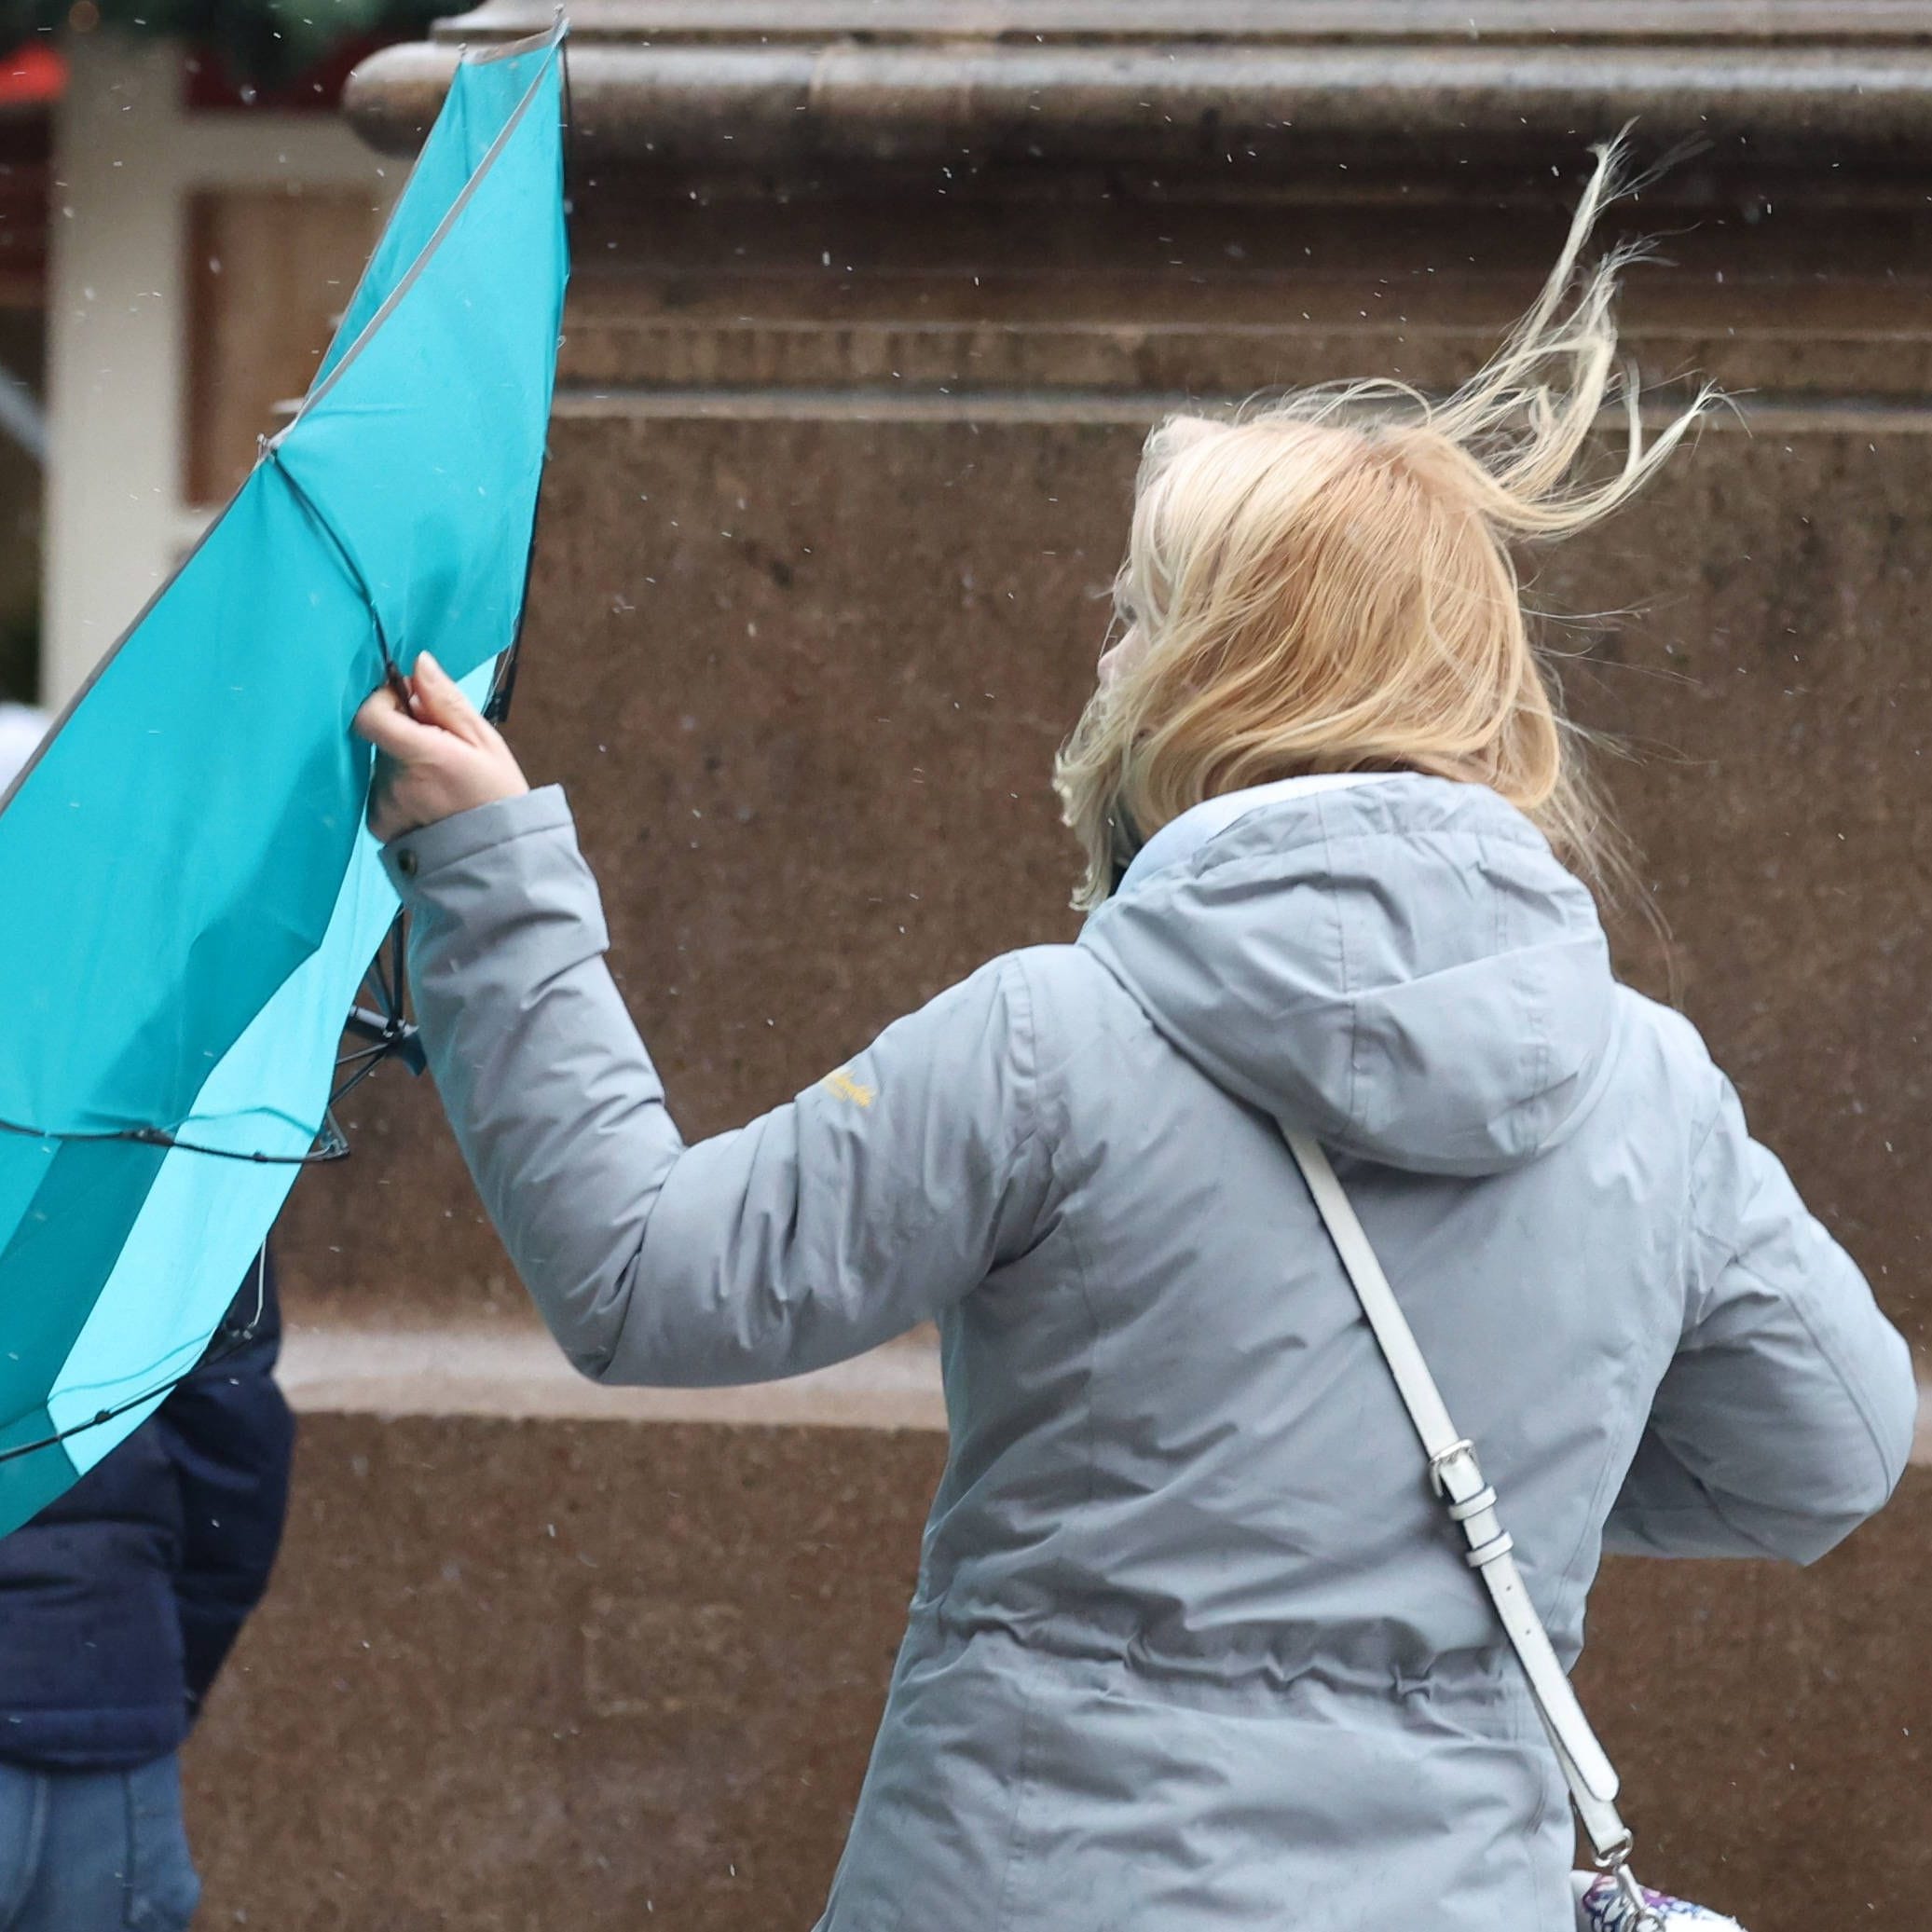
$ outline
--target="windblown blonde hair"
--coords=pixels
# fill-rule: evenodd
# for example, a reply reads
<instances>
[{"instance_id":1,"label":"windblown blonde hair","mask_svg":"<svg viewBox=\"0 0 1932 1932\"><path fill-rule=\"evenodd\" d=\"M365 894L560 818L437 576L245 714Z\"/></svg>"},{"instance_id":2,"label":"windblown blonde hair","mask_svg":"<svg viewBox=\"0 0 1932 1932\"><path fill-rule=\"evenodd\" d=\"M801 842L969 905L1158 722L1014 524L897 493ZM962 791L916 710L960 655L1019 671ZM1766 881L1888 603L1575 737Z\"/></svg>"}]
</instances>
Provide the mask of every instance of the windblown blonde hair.
<instances>
[{"instance_id":1,"label":"windblown blonde hair","mask_svg":"<svg viewBox=\"0 0 1932 1932\"><path fill-rule=\"evenodd\" d=\"M1446 401L1433 402L1402 382L1368 380L1303 390L1226 419L1172 416L1148 436L1139 473L1128 555L1115 585L1117 621L1140 628L1138 654L1094 695L1055 764L1054 784L1088 859L1075 906L1099 905L1138 843L1203 799L1292 774L1401 768L1487 784L1530 815L1563 856L1599 885L1618 872L1613 833L1591 789L1526 621L1512 543L1569 536L1613 512L1646 483L1717 396L1707 385L1668 426L1646 441L1635 373L1619 366L1613 306L1621 272L1646 249L1624 244L1579 274L1579 261L1603 207L1622 194L1619 144L1602 147L1561 253L1540 296L1489 364ZM1609 475L1580 476L1601 412L1618 402L1626 413L1619 463Z\"/></svg>"}]
</instances>

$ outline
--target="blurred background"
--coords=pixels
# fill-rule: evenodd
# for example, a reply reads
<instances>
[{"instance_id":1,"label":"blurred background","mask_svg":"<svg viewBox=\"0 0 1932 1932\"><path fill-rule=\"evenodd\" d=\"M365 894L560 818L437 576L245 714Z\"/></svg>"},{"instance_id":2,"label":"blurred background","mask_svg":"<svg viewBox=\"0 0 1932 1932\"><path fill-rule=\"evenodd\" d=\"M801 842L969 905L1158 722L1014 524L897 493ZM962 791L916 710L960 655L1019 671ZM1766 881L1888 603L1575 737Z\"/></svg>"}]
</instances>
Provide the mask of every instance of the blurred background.
<instances>
[{"instance_id":1,"label":"blurred background","mask_svg":"<svg viewBox=\"0 0 1932 1932\"><path fill-rule=\"evenodd\" d=\"M1631 275L1625 333L1661 411L1698 374L1737 399L1634 512L1529 570L1530 592L1671 937L1626 915L1616 937L1626 975L1681 1000L1914 1346L1925 1345L1932 658L1919 632L1932 576L1932 3L1854 0L581 0L571 39L573 286L513 736L534 778L567 784L611 913L613 960L688 1135L720 1130L806 1085L898 1013L1006 946L1070 937L1074 859L1046 775L1092 678L1140 440L1167 409L1290 383L1379 374L1442 390L1476 367L1541 281L1596 143L1632 121L1637 156L1668 167L1616 220L1663 258ZM209 1883L202 1924L365 1928L809 1925L822 1902L869 1747L945 1444L930 1336L800 1384L710 1398L598 1391L555 1360L478 1210L431 1091L386 1068L351 1108L352 1161L304 1176L283 1222L284 1383L303 1419L285 1555L188 1752L190 1826ZM1 4L0 118L0 698L63 704L252 463L324 347L459 48L547 28L548 0L497 0L453 22L419 3ZM1624 1772L1649 1869L1764 1932L1922 1932L1932 1886L1932 1673L1922 1639L1932 1476L1919 1467L1890 1512L1816 1569L1610 1565L1596 1604L1583 1692Z\"/></svg>"},{"instance_id":2,"label":"blurred background","mask_svg":"<svg viewBox=\"0 0 1932 1932\"><path fill-rule=\"evenodd\" d=\"M322 0L303 8L265 0L75 0L70 7L13 0L0 7L0 700L62 705L252 466L258 436L304 389L377 231L400 169L371 155L339 117L343 80L358 61L389 39L421 29L435 9L418 0Z\"/></svg>"}]
</instances>

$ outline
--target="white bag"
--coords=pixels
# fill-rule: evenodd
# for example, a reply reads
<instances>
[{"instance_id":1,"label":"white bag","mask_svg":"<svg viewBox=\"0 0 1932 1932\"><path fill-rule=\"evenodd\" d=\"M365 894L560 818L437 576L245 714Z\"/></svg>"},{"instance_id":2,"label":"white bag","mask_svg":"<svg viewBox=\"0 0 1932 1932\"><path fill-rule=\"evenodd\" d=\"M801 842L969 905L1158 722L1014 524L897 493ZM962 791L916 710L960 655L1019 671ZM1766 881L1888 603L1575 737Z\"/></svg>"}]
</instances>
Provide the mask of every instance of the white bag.
<instances>
[{"instance_id":1,"label":"white bag","mask_svg":"<svg viewBox=\"0 0 1932 1932\"><path fill-rule=\"evenodd\" d=\"M1633 1838L1615 1807L1620 1783L1569 1682L1512 1556L1513 1542L1498 1519L1499 1498L1482 1473L1473 1443L1458 1434L1399 1304L1322 1148L1304 1133L1288 1132L1285 1137L1390 1368L1428 1459L1429 1481L1470 1544L1464 1559L1482 1576L1522 1669L1566 1780L1580 1823L1593 1848L1598 1870L1575 1875L1578 1932L1743 1932L1733 1920L1641 1887L1629 1867Z\"/></svg>"}]
</instances>

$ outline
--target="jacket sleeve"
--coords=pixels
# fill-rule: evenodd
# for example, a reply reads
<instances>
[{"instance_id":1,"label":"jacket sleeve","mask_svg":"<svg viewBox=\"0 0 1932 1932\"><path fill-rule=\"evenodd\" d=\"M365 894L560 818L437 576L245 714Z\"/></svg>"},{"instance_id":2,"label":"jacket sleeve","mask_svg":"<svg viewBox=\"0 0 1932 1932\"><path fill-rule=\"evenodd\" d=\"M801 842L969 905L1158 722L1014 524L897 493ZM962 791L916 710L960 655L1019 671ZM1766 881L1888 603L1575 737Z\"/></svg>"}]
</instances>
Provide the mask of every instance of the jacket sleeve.
<instances>
[{"instance_id":1,"label":"jacket sleeve","mask_svg":"<svg viewBox=\"0 0 1932 1932\"><path fill-rule=\"evenodd\" d=\"M206 1360L171 1393L155 1417L175 1474L182 1506L183 1537L174 1589L183 1639L185 1674L191 1712L198 1709L244 1622L263 1596L278 1552L286 1512L294 1429L292 1415L271 1374L279 1352L280 1320L272 1264L245 1280Z\"/></svg>"},{"instance_id":2,"label":"jacket sleeve","mask_svg":"<svg viewBox=\"0 0 1932 1932\"><path fill-rule=\"evenodd\" d=\"M411 911L411 972L421 1032L446 1111L486 1207L549 1327L570 1360L590 1377L614 1383L709 1387L784 1377L855 1355L937 1314L1031 1242L1048 1168L1035 1124L1031 1019L1021 962L1002 959L889 1029L867 1052L749 1126L687 1147L670 1118L660 1082L603 961L608 933L561 795L554 788L462 814L395 843L385 857Z\"/></svg>"},{"instance_id":3,"label":"jacket sleeve","mask_svg":"<svg viewBox=\"0 0 1932 1932\"><path fill-rule=\"evenodd\" d=\"M1735 1091L1724 1081L1717 1117L1695 1162L1691 1197L1690 1312L1681 1343L1658 1390L1648 1429L1606 1529L1606 1549L1627 1554L1773 1557L1810 1562L1824 1555L1887 1500L1911 1455L1918 1397L1909 1349L1877 1306L1858 1268L1805 1208L1777 1158L1749 1136Z\"/></svg>"}]
</instances>

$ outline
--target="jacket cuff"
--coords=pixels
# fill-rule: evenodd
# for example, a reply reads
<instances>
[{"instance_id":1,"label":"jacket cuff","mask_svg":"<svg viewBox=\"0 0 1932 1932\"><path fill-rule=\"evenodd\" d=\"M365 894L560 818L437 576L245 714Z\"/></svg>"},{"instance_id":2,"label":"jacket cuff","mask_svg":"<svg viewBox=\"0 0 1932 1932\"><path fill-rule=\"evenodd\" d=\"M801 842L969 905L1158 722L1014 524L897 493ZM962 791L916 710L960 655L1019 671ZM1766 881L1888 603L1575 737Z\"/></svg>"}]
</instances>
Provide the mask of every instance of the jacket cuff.
<instances>
[{"instance_id":1,"label":"jacket cuff","mask_svg":"<svg viewBox=\"0 0 1932 1932\"><path fill-rule=\"evenodd\" d=\"M383 867L398 895L404 899L441 870L497 846L526 836L572 828L572 817L561 786L553 785L461 812L396 838L381 850Z\"/></svg>"}]
</instances>

